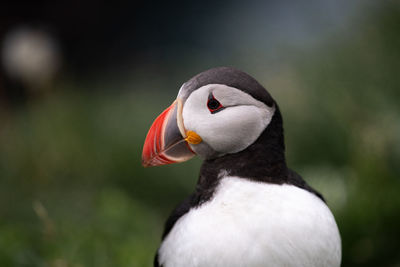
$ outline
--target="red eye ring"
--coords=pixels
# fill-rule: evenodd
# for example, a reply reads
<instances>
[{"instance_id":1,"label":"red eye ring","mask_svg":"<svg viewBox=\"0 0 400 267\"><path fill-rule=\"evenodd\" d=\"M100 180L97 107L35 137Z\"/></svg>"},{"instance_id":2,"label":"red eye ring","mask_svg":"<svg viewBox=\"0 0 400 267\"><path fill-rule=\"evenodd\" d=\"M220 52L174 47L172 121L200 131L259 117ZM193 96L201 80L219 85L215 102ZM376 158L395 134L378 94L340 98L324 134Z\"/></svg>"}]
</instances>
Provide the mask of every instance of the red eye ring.
<instances>
[{"instance_id":1,"label":"red eye ring","mask_svg":"<svg viewBox=\"0 0 400 267\"><path fill-rule=\"evenodd\" d=\"M211 92L208 98L207 105L207 106L209 110L212 114L216 113L220 111L224 108L220 102L214 97L212 93Z\"/></svg>"}]
</instances>

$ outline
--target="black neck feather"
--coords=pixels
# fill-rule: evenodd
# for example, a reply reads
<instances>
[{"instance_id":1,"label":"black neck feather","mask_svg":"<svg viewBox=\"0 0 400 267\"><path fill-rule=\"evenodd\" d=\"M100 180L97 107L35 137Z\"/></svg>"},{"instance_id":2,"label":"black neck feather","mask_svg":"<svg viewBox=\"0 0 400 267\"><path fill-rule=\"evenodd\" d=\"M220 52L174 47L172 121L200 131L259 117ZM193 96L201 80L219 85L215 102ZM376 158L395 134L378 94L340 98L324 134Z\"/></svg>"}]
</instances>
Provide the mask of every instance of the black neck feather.
<instances>
[{"instance_id":1,"label":"black neck feather","mask_svg":"<svg viewBox=\"0 0 400 267\"><path fill-rule=\"evenodd\" d=\"M285 160L284 149L285 151L283 134L282 119L280 112L276 105L276 111L269 125L254 143L244 150L234 154L228 154L222 157L213 159L205 160L201 168L200 176L216 176L221 170L225 170L229 175L234 176L244 177L261 181L276 182L278 183L287 176L287 169ZM200 178L200 183L202 182Z\"/></svg>"},{"instance_id":2,"label":"black neck feather","mask_svg":"<svg viewBox=\"0 0 400 267\"><path fill-rule=\"evenodd\" d=\"M199 197L195 200L200 204L208 200L212 197L214 190L218 184L220 179L219 175L222 171L226 171L226 175L239 177L250 180L275 184L289 184L294 185L314 193L322 199L322 196L308 185L302 178L302 177L287 167L285 157L285 151L282 116L276 103L276 111L269 125L255 142L243 151L233 154L228 154L222 157L213 159L205 160L201 166L200 175L195 194Z\"/></svg>"}]
</instances>

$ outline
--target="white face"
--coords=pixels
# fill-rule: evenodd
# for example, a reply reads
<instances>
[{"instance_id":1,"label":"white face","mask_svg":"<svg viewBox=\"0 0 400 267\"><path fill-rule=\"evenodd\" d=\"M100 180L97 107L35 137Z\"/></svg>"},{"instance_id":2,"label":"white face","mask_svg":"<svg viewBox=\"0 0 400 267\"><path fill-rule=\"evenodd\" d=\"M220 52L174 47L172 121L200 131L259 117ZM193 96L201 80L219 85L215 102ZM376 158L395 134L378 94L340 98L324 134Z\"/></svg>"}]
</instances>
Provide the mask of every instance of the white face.
<instances>
[{"instance_id":1,"label":"white face","mask_svg":"<svg viewBox=\"0 0 400 267\"><path fill-rule=\"evenodd\" d=\"M214 152L218 156L230 153L235 153L243 150L253 143L261 134L270 122L275 111L275 107L269 107L265 104L255 99L248 94L238 89L224 85L218 84L209 84L198 89L192 92L184 104L182 114L185 129L195 132L202 137L203 142L197 145L191 145L192 149L201 156L208 157L202 154L205 142ZM211 96L218 102L213 101L214 107L219 102L223 108L213 112L209 109L208 101Z\"/></svg>"}]
</instances>

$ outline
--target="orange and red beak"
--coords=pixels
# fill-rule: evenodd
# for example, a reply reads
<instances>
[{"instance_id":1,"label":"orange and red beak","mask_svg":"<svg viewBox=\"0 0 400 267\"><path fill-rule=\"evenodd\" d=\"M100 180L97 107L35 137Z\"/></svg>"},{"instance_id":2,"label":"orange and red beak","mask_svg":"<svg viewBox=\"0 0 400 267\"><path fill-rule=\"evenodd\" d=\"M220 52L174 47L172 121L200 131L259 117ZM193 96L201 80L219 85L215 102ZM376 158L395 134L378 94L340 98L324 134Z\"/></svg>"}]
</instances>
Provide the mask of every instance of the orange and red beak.
<instances>
[{"instance_id":1,"label":"orange and red beak","mask_svg":"<svg viewBox=\"0 0 400 267\"><path fill-rule=\"evenodd\" d=\"M142 158L142 165L146 167L151 166L155 166L168 164L186 161L194 156L196 154L190 148L189 143L194 144L201 142L201 138L195 133L190 131L186 132L183 125L182 112L182 101L178 98L174 103L160 114L154 121L147 134L143 149ZM193 135L195 140L193 142Z\"/></svg>"}]
</instances>

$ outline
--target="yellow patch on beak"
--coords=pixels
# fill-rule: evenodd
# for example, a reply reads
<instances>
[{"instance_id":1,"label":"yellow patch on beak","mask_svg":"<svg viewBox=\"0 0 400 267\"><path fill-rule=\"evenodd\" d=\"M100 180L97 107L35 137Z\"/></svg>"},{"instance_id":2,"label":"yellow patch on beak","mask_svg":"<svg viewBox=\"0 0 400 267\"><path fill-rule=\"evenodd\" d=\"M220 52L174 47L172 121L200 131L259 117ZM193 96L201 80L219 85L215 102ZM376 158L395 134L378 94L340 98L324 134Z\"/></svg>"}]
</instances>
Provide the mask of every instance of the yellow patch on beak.
<instances>
[{"instance_id":1,"label":"yellow patch on beak","mask_svg":"<svg viewBox=\"0 0 400 267\"><path fill-rule=\"evenodd\" d=\"M186 141L190 144L198 144L202 142L202 139L196 132L192 131L187 131L186 133L187 137L185 138L185 142Z\"/></svg>"}]
</instances>

